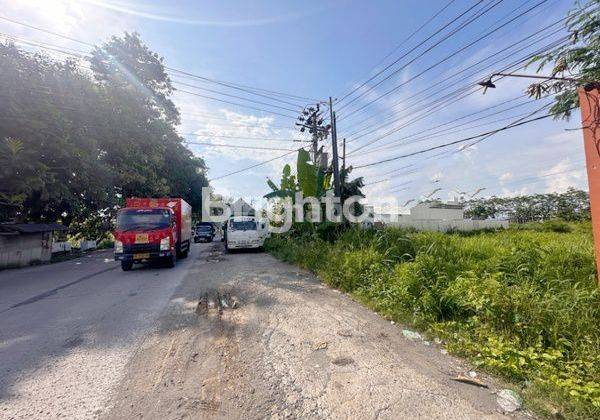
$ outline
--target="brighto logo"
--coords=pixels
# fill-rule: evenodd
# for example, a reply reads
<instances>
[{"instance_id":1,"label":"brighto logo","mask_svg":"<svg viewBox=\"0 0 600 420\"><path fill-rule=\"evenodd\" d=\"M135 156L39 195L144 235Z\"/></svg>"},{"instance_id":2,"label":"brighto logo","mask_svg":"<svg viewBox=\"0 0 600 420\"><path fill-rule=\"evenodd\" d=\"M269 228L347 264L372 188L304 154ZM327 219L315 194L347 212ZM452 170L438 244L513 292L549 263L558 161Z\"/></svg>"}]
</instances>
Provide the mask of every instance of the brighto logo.
<instances>
[{"instance_id":1,"label":"brighto logo","mask_svg":"<svg viewBox=\"0 0 600 420\"><path fill-rule=\"evenodd\" d=\"M373 216L372 211L366 211L365 207L361 205L362 196L352 196L344 200L343 205L339 197L334 196L333 191L329 190L324 196L319 198L310 196L305 197L301 191L296 192L293 197L282 197L266 199L262 198L254 210L257 218L269 220L269 231L275 233L283 233L289 231L294 222L306 222L319 223L326 221L337 223L344 221L356 223L372 222ZM217 223L223 223L233 216L248 216L244 208L236 208L235 203L228 203L221 199L215 199L210 188L202 188L202 220ZM383 204L389 208L398 208L397 202Z\"/></svg>"}]
</instances>

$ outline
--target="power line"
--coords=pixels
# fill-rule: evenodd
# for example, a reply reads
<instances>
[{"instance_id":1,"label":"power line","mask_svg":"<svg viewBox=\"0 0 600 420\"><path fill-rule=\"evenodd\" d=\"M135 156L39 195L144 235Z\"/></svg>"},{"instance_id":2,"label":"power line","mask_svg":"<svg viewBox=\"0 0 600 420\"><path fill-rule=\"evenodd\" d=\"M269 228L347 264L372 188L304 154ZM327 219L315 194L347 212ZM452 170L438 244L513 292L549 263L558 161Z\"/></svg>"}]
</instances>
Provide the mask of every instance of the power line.
<instances>
[{"instance_id":1,"label":"power line","mask_svg":"<svg viewBox=\"0 0 600 420\"><path fill-rule=\"evenodd\" d=\"M267 104L270 106L277 107L295 112L296 112L303 107L297 103L290 102L285 100L283 100L270 96L254 92L247 89L241 89L234 86L227 86L230 88L242 91L248 93L274 101L295 107L295 109L292 109L271 104ZM183 82L177 79L171 79L172 84L180 85L196 89L238 98L243 98L247 100L251 100L244 97L241 97L225 93L200 86ZM226 84L218 83L220 85L224 85ZM257 101L256 101L258 103L262 103Z\"/></svg>"},{"instance_id":2,"label":"power line","mask_svg":"<svg viewBox=\"0 0 600 420\"><path fill-rule=\"evenodd\" d=\"M464 67L463 69L448 76L410 96L392 104L391 109L393 109L398 105L403 104L407 101L427 92L443 84L445 89L462 82L466 78L477 75L479 72L495 66L507 58L511 58L516 54L534 45L540 41L545 40L559 32L563 31L563 27L548 34L543 35L543 32L565 21L567 18L562 18L509 45L493 53L473 64ZM449 85L445 84L449 80L456 77L473 68L530 39L539 35L541 37L499 59L481 68L471 72L467 75L463 76L463 78ZM379 116L379 114L374 114L349 127L353 127L357 125ZM371 125L349 134L348 137L351 137L360 132L374 126ZM414 103L413 106L429 98L426 97ZM551 43L542 48L546 49L551 47ZM389 120L391 117L395 117L394 113L385 119ZM525 59L529 60L530 55L527 55ZM538 52L533 53L538 55ZM568 37L564 37L566 40Z\"/></svg>"},{"instance_id":3,"label":"power line","mask_svg":"<svg viewBox=\"0 0 600 420\"><path fill-rule=\"evenodd\" d=\"M420 154L461 143L486 136L489 136L497 133L503 131L533 122L548 118L553 116L556 114L548 114L543 116L534 118L505 126L498 129L461 139L435 146L420 150L410 153L390 158L385 159L367 164L356 166L353 168L357 169L376 165Z\"/></svg>"},{"instance_id":4,"label":"power line","mask_svg":"<svg viewBox=\"0 0 600 420\"><path fill-rule=\"evenodd\" d=\"M244 168L216 177L209 179L209 183L210 182L218 180L252 169L269 163L280 159L290 155L300 150L301 149L297 149L276 157Z\"/></svg>"},{"instance_id":5,"label":"power line","mask_svg":"<svg viewBox=\"0 0 600 420\"><path fill-rule=\"evenodd\" d=\"M248 93L257 94L257 92L252 92L255 91L265 92L281 96L292 97L298 99L315 101L314 99L273 90L269 90L256 87L229 82L206 77L194 74L193 73L166 66L165 69L174 72L188 76L240 90L245 89L249 89ZM87 46L92 48L96 48L96 45L71 37L37 26L5 17L0 15L0 19L22 26L45 33Z\"/></svg>"},{"instance_id":6,"label":"power line","mask_svg":"<svg viewBox=\"0 0 600 420\"><path fill-rule=\"evenodd\" d=\"M450 6L456 0L450 0L449 2L428 19L399 44L377 64L374 68L374 70L382 64L401 47L405 45L411 38L419 32L432 21ZM357 87L353 89L338 100L337 103L340 103L355 92L363 87L369 82L380 75L382 72L386 71L389 67L393 65L399 60L403 58L403 56L390 65L379 71ZM413 48L418 48L419 44L418 46Z\"/></svg>"},{"instance_id":7,"label":"power line","mask_svg":"<svg viewBox=\"0 0 600 420\"><path fill-rule=\"evenodd\" d=\"M426 68L426 69L411 77L407 80L392 88L358 108L345 115L346 118L362 110L386 96L396 91L401 87L404 86L414 80L443 63L459 54L479 42L485 39L494 33L518 19L537 7L549 0L542 0L533 6L494 29L481 36L464 46L443 58L443 59Z\"/></svg>"},{"instance_id":8,"label":"power line","mask_svg":"<svg viewBox=\"0 0 600 420\"><path fill-rule=\"evenodd\" d=\"M292 126L276 125L272 125L268 123L262 124L250 124L238 123L237 121L221 116L221 117L216 114L207 114L206 116L196 113L191 113L179 111L182 117L201 117L199 118L186 118L186 120L193 122L204 122L212 126L224 127L233 128L257 128L269 130L276 129L292 130ZM218 123L205 121L204 119L213 120L219 120L231 122L228 124Z\"/></svg>"},{"instance_id":9,"label":"power line","mask_svg":"<svg viewBox=\"0 0 600 420\"><path fill-rule=\"evenodd\" d=\"M307 97L284 93L282 92L244 85L231 82L227 82L216 79L198 75L185 71L165 66L165 69L187 77L217 84L244 91L261 96L266 96L264 95L259 95L258 92L263 92L282 97L286 97L296 99L300 101L318 102L320 100Z\"/></svg>"},{"instance_id":10,"label":"power line","mask_svg":"<svg viewBox=\"0 0 600 420\"><path fill-rule=\"evenodd\" d=\"M393 71L375 84L370 86L363 92L356 96L348 102L339 107L340 110L351 104L371 91L397 73L448 39L459 32L487 12L504 0L496 0L498 1L494 4L483 13L478 12L468 20L443 37L413 58L407 63L401 66ZM440 33L475 8L485 0L481 0L476 3L425 39L412 49L406 52L393 62L368 80L359 87L353 90L354 93L359 89L364 86L370 81L374 79L414 51L425 44L432 38Z\"/></svg>"},{"instance_id":11,"label":"power line","mask_svg":"<svg viewBox=\"0 0 600 420\"><path fill-rule=\"evenodd\" d=\"M177 91L206 99L212 100L233 105L255 110L268 113L268 114L272 114L292 119L296 119L296 117L274 111L238 103L210 96L188 91L187 90L177 89Z\"/></svg>"},{"instance_id":12,"label":"power line","mask_svg":"<svg viewBox=\"0 0 600 420\"><path fill-rule=\"evenodd\" d=\"M217 144L209 142L199 142L185 141L184 139L183 143L189 145L199 145L215 147L237 148L241 149L258 150L282 151L296 151L297 149L274 148L270 147L250 146L239 145L227 144Z\"/></svg>"},{"instance_id":13,"label":"power line","mask_svg":"<svg viewBox=\"0 0 600 420\"><path fill-rule=\"evenodd\" d=\"M213 93L250 102L275 108L289 111L297 113L298 109L292 109L290 108L272 104L265 102L252 99L236 95L226 93L207 88L204 88L197 86L185 83L173 81L172 83L176 85L180 85ZM179 89L175 89L175 91L187 92Z\"/></svg>"},{"instance_id":14,"label":"power line","mask_svg":"<svg viewBox=\"0 0 600 420\"><path fill-rule=\"evenodd\" d=\"M261 108L255 107L240 103L229 101L223 99L188 91L181 89L175 89L175 91L181 92L189 94L207 99L221 102L250 109L284 117L289 118L295 119L295 117L274 111ZM296 110L291 109L251 99L216 91L207 89L204 89L218 94L243 100L268 106L288 110L295 112ZM39 44L38 45L41 48L49 48ZM72 53L66 52L62 53L69 55L73 55ZM85 67L84 68L89 70L89 68ZM193 87L198 88L198 87L192 85ZM0 15L0 19L2 18Z\"/></svg>"},{"instance_id":15,"label":"power line","mask_svg":"<svg viewBox=\"0 0 600 420\"><path fill-rule=\"evenodd\" d=\"M211 137L224 138L246 140L254 140L267 141L288 142L304 142L308 140L285 138L276 138L254 137L236 136L217 134L204 134L189 132L191 133L185 133L181 135L185 135L199 137Z\"/></svg>"},{"instance_id":16,"label":"power line","mask_svg":"<svg viewBox=\"0 0 600 420\"><path fill-rule=\"evenodd\" d=\"M410 125L431 115L431 112L442 107L442 106L447 107L449 104L457 102L468 96L481 90L481 87L476 87L471 84L472 91L468 93L461 93L465 88L460 88L449 94L445 95L445 97L439 98L430 105L424 108L422 114L412 119L372 140L353 150L348 154L351 154L380 140ZM507 70L524 61L528 60L532 56L541 53L538 51L546 50L548 46L545 47L532 54L529 54L528 56L518 60L514 63L503 68ZM452 99L456 93L459 95L456 99ZM406 118L409 114L408 114L397 119ZM389 125L389 123L387 123L382 126ZM355 138L351 140L356 140L359 138ZM375 129L370 132L376 131Z\"/></svg>"},{"instance_id":17,"label":"power line","mask_svg":"<svg viewBox=\"0 0 600 420\"><path fill-rule=\"evenodd\" d=\"M537 102L534 100L529 100L485 116L479 117L463 123L450 127L446 129L437 131L431 134L420 136L416 133L399 138L393 141L361 153L361 156L383 150L388 150L414 143L424 140L461 132L502 121L513 119L524 115L528 115L529 111L523 114L515 115L476 125L453 131L447 131L468 125L475 122L490 118L514 109ZM471 113L464 116L424 130L419 133L420 134L437 129L461 120L470 116L485 112L490 108L480 111ZM408 142L396 144L402 140L411 140ZM352 153L348 153L350 156Z\"/></svg>"}]
</instances>

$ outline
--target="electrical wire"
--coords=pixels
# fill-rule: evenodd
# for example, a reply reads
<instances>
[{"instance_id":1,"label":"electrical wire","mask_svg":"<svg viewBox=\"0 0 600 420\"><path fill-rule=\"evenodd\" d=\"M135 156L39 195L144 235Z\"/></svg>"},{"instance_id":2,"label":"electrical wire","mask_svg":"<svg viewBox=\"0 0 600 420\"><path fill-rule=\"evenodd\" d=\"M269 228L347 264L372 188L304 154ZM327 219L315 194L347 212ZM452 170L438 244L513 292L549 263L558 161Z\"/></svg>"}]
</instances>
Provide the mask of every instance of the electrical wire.
<instances>
[{"instance_id":1,"label":"electrical wire","mask_svg":"<svg viewBox=\"0 0 600 420\"><path fill-rule=\"evenodd\" d=\"M430 116L433 111L442 107L446 107L451 104L459 101L470 95L482 90L484 88L471 85L472 92L463 93L463 88L460 88L450 94L445 95L446 99L440 101L440 99L436 100L427 108L423 109L423 113L409 121L405 123L356 148L348 153L352 154L359 150L372 144L418 121ZM528 61L531 56L535 54L539 54L540 49L538 51L525 57L510 65L505 67L503 71L506 71L524 61ZM455 97L456 93L463 96ZM407 115L398 119L406 118ZM356 141L357 138L351 139ZM545 50L548 47L544 47Z\"/></svg>"},{"instance_id":2,"label":"electrical wire","mask_svg":"<svg viewBox=\"0 0 600 420\"><path fill-rule=\"evenodd\" d=\"M227 173L223 175L209 179L209 182L215 181L252 169L269 163L283 158L292 154L300 150L301 149L297 149L271 159L264 161L258 163L232 172Z\"/></svg>"},{"instance_id":3,"label":"electrical wire","mask_svg":"<svg viewBox=\"0 0 600 420\"><path fill-rule=\"evenodd\" d=\"M501 49L491 54L475 63L466 66L461 70L441 79L437 82L428 86L428 87L417 92L408 97L398 101L390 106L393 111L397 105L405 105L405 102L436 88L443 84L445 90L461 82L465 79L477 75L482 71L494 67L507 58L510 58L541 41L549 38L558 33L563 31L563 28L559 28L548 34L542 34L547 30L564 22L567 18L562 18L554 22L517 41L512 43ZM536 39L526 45L491 63L482 68L471 71L468 75L464 75L461 79L449 85L446 83L450 80L480 65L489 60L538 35L540 39ZM369 120L380 116L380 114L375 114L347 127L351 128L361 124ZM360 132L373 127L372 125L366 127L349 134L347 137L351 137ZM410 106L412 106L430 98L425 96L424 98ZM385 119L395 118L396 114L394 113ZM568 37L562 38L567 39Z\"/></svg>"},{"instance_id":4,"label":"electrical wire","mask_svg":"<svg viewBox=\"0 0 600 420\"><path fill-rule=\"evenodd\" d=\"M219 147L234 148L254 150L259 150L282 151L295 151L298 149L274 148L270 147L250 146L239 145L227 144L219 144L208 142L196 142L188 141L184 140L183 143L187 145L198 145L214 147Z\"/></svg>"},{"instance_id":5,"label":"electrical wire","mask_svg":"<svg viewBox=\"0 0 600 420\"><path fill-rule=\"evenodd\" d=\"M443 12L451 5L453 4L455 0L451 0L427 20L399 44L388 54L374 67L373 71L375 70L400 48L406 44L409 40ZM335 102L340 103L348 97L363 87L368 83L392 66L399 60L403 58L403 56L390 65L379 71L361 84L342 96L339 100Z\"/></svg>"},{"instance_id":6,"label":"electrical wire","mask_svg":"<svg viewBox=\"0 0 600 420\"><path fill-rule=\"evenodd\" d=\"M370 92L375 88L406 67L432 50L451 37L459 32L477 19L482 16L504 0L497 0L494 4L482 13L481 10L476 12L475 16L470 17L467 21L460 25L448 34L442 37L436 42L413 58L407 63L396 69L375 84L370 86L358 95L338 108L339 111ZM381 71L375 76L369 79L370 81L394 65L431 39L431 38L440 33L449 26L457 21L485 0L481 0L468 9L445 25L440 29L413 48L409 50ZM361 87L365 86L369 82L365 82ZM358 88L353 91L356 91L361 88Z\"/></svg>"},{"instance_id":7,"label":"electrical wire","mask_svg":"<svg viewBox=\"0 0 600 420\"><path fill-rule=\"evenodd\" d=\"M394 157L381 160L358 166L354 166L354 169L363 168L381 164L416 155L458 144L475 139L495 134L499 132L514 128L523 125L534 122L554 116L556 114L548 114L546 115L515 123L510 124L501 128L476 135L435 146Z\"/></svg>"},{"instance_id":8,"label":"electrical wire","mask_svg":"<svg viewBox=\"0 0 600 420\"><path fill-rule=\"evenodd\" d=\"M482 117L477 118L424 136L420 136L416 133L396 139L394 141L366 151L361 151L361 157L366 155L384 150L390 150L399 147L419 142L420 141L458 133L466 131L483 126L493 124L497 122L508 120L530 114L528 112L503 118L496 118L492 121L475 125L458 130L450 131L457 128L466 126L472 123L496 116L511 110L527 105L529 105L537 101L536 99L527 101L518 104ZM463 119L468 116L478 114L489 109L485 109L481 111L472 113L437 126L426 129L420 132L419 135L432 130L435 128L439 128ZM411 140L407 142L396 144L402 140Z\"/></svg>"},{"instance_id":9,"label":"electrical wire","mask_svg":"<svg viewBox=\"0 0 600 420\"><path fill-rule=\"evenodd\" d=\"M308 140L296 139L276 138L254 137L235 136L219 134L213 134L209 133L207 134L195 133L192 132L188 133L181 134L184 135L199 137L210 137L234 139L247 140L273 141L282 142L304 142Z\"/></svg>"},{"instance_id":10,"label":"electrical wire","mask_svg":"<svg viewBox=\"0 0 600 420\"><path fill-rule=\"evenodd\" d=\"M301 108L294 109L287 107L272 104L265 102L252 99L236 95L226 93L207 88L205 88L194 85L181 82L173 81L172 83L177 86L179 85L189 87L200 90L221 95L246 101L275 108L289 111L294 112L298 112ZM180 91L178 88L174 91Z\"/></svg>"},{"instance_id":11,"label":"electrical wire","mask_svg":"<svg viewBox=\"0 0 600 420\"><path fill-rule=\"evenodd\" d=\"M273 90L269 90L261 88L229 82L198 75L182 70L166 66L165 67L166 70L202 80L241 90L241 89L245 89L249 90L248 93L256 94L256 91L269 93L281 96L291 97L304 100L317 101L314 99ZM91 48L97 48L96 45L68 36L37 26L13 19L0 15L0 20L4 20L12 23L45 33L90 47Z\"/></svg>"},{"instance_id":12,"label":"electrical wire","mask_svg":"<svg viewBox=\"0 0 600 420\"><path fill-rule=\"evenodd\" d=\"M345 114L346 118L366 108L376 102L389 95L414 80L452 58L481 41L487 38L499 30L520 18L530 11L543 4L549 0L542 0L533 6L503 24L481 36L457 50L420 72L378 96L360 107L355 109L349 113Z\"/></svg>"}]
</instances>

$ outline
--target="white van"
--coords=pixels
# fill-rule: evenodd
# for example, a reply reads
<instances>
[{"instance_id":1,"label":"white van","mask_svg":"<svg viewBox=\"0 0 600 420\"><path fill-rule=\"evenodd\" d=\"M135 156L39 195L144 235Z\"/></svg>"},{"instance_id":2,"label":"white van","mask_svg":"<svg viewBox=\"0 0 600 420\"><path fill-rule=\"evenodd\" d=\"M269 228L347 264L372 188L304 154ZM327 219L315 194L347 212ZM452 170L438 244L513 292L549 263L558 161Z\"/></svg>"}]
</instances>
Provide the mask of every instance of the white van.
<instances>
[{"instance_id":1,"label":"white van","mask_svg":"<svg viewBox=\"0 0 600 420\"><path fill-rule=\"evenodd\" d=\"M268 226L266 221L262 221L253 216L231 216L226 224L225 239L225 246L227 250L234 249L262 249L265 240L268 235Z\"/></svg>"}]
</instances>

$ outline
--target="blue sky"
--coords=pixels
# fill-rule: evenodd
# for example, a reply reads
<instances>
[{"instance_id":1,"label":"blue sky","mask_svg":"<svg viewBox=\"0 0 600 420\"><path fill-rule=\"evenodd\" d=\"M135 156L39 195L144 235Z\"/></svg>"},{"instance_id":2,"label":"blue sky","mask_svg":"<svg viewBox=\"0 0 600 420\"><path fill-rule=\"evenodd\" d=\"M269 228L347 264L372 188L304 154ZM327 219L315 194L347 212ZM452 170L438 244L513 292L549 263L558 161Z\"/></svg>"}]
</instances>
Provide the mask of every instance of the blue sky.
<instances>
[{"instance_id":1,"label":"blue sky","mask_svg":"<svg viewBox=\"0 0 600 420\"><path fill-rule=\"evenodd\" d=\"M415 45L462 11L477 4L477 0L457 0L406 44L400 43L449 1L315 1L311 2L269 1L24 0L0 0L0 15L56 31L94 44L125 30L139 32L146 43L164 57L168 66L206 77L313 98L339 98L373 74L374 67L391 53L384 65L408 51L404 64L429 45L415 49ZM433 196L448 199L461 192L472 192L484 187L483 195L562 191L570 185L587 189L580 131L564 131L579 126L576 118L569 122L546 120L498 134L467 150L456 150L460 146L439 150L447 154L432 159L433 152L354 171L368 182L383 181L366 187L368 201L376 205L393 198L401 203L424 197L441 187ZM350 105L339 104L339 138L367 125L358 123L367 116L375 129L388 116L397 118L407 114L402 110L415 101L410 97L459 70L563 17L572 5L572 0L549 0L506 27L421 76L415 75L485 33L493 23L498 25L541 1L504 0L489 12L446 40L368 93ZM196 133L190 140L213 143L279 148L297 147L297 143L219 137L299 138L291 119L178 92L173 97L183 114L181 133ZM500 127L528 111L538 109L544 102L528 104L480 122L490 125L463 128L458 134L429 131L437 136L402 146L392 142L401 138L421 137L424 130L473 112L481 111L522 94L529 81L506 78L484 96L479 91L441 109L349 157L349 164L358 165L404 154ZM284 154L280 151L191 146L196 154L207 159L210 179ZM212 183L216 192L233 197L259 197L267 192L266 176L278 179L282 165L295 159L291 156ZM504 64L560 36L543 38L520 54L511 55L502 63L468 79L454 78L419 99L433 104L456 81L456 87L468 86ZM34 40L78 48L82 47L69 41L0 20L0 32ZM401 83L406 85L345 120L345 114ZM375 138L406 121L406 119L349 143L348 150ZM241 94L210 83L174 76L175 80L231 94ZM413 173L395 175L389 180L382 174L412 163ZM395 186L408 181L407 188L392 194ZM175 85L180 88L211 96L215 94ZM496 2L484 0L473 11ZM366 154L370 149L390 143L386 148ZM295 115L292 111L269 108L278 112Z\"/></svg>"}]
</instances>

